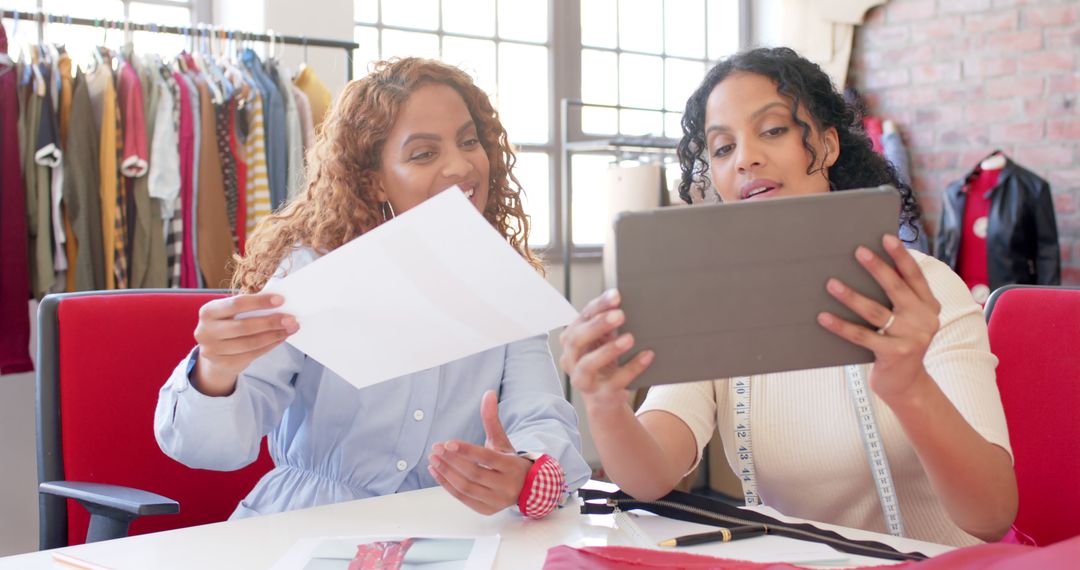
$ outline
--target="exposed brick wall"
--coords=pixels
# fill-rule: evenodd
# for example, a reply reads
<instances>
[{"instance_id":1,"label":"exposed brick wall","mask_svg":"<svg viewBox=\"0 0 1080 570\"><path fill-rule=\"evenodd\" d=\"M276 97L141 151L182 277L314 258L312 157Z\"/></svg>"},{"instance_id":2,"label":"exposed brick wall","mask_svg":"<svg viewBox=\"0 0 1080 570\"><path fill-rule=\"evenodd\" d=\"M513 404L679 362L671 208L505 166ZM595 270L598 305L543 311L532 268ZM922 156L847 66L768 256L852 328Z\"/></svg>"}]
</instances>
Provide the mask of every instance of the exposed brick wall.
<instances>
[{"instance_id":1,"label":"exposed brick wall","mask_svg":"<svg viewBox=\"0 0 1080 570\"><path fill-rule=\"evenodd\" d=\"M997 147L1050 182L1054 195L1062 255L1064 283L1080 285L1080 59L1080 0L892 0L868 13L865 24L857 28L851 67L851 84L860 89L872 111L897 122L912 154L913 184L932 228L940 217L941 195L946 185L972 168L985 155Z\"/></svg>"}]
</instances>

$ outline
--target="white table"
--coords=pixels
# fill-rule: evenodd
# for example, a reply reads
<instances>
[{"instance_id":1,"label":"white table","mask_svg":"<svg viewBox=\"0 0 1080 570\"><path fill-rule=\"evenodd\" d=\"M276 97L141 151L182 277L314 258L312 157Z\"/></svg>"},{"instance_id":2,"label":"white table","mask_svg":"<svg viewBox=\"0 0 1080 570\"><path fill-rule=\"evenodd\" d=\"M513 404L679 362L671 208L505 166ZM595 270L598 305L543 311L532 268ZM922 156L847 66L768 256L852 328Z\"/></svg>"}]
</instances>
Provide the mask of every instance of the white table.
<instances>
[{"instance_id":1,"label":"white table","mask_svg":"<svg viewBox=\"0 0 1080 570\"><path fill-rule=\"evenodd\" d=\"M473 512L440 488L423 490L240 520L200 526L58 549L67 554L107 568L140 570L269 568L301 537L378 534L383 535L502 535L495 568L520 569L541 568L549 548L562 544L580 547L628 543L610 515L580 515L576 507L569 506L540 521L527 520L510 510L488 518ZM853 538L876 540L904 550L917 550L929 555L937 555L951 547L851 529L829 527ZM52 550L0 558L0 570L66 568L53 562ZM848 564L857 565L889 562L851 555Z\"/></svg>"}]
</instances>

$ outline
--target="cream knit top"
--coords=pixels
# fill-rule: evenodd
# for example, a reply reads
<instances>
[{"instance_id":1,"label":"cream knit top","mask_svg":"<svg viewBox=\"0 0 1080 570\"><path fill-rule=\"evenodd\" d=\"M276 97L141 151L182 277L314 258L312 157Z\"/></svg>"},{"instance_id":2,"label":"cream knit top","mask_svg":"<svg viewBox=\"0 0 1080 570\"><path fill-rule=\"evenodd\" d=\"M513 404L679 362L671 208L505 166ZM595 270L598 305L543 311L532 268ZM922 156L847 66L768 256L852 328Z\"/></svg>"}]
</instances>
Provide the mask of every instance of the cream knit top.
<instances>
[{"instance_id":1,"label":"cream knit top","mask_svg":"<svg viewBox=\"0 0 1080 570\"><path fill-rule=\"evenodd\" d=\"M757 486L762 501L786 515L885 533L887 529L869 467L843 366L754 376L750 382L752 444ZM912 251L941 306L940 328L925 357L925 367L966 420L987 440L1011 453L1004 413L995 379L996 357L990 353L986 326L981 310L960 278L938 259ZM908 538L960 546L982 542L955 526L939 499L892 410L874 395L873 406L891 470ZM694 433L700 454L718 426L729 464L739 465L734 451L733 410L728 379L652 387L638 414L660 409L681 418Z\"/></svg>"}]
</instances>

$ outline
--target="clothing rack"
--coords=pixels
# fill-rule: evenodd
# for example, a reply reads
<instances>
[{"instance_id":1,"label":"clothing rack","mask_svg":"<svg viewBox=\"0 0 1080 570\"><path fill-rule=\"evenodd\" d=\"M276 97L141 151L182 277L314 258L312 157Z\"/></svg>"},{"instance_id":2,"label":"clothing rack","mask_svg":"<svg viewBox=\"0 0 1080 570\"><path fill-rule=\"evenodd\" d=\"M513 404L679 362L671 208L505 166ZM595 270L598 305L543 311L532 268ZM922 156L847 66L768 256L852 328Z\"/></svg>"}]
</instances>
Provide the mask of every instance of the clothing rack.
<instances>
[{"instance_id":1,"label":"clothing rack","mask_svg":"<svg viewBox=\"0 0 1080 570\"><path fill-rule=\"evenodd\" d=\"M614 152L619 159L672 156L675 152L678 140L673 138L652 136L626 136L596 137L574 140L570 133L570 109L593 108L623 110L652 111L658 110L616 105L593 104L573 99L563 99L561 107L561 131L563 135L561 159L561 202L562 224L561 229L564 297L569 300L571 296L571 263L573 256L572 213L572 155L580 153L607 153ZM580 121L577 121L575 131L580 132ZM598 257L600 253L591 254L587 257Z\"/></svg>"},{"instance_id":2,"label":"clothing rack","mask_svg":"<svg viewBox=\"0 0 1080 570\"><path fill-rule=\"evenodd\" d=\"M36 22L40 24L57 23L95 27L128 31L144 31L188 36L193 38L218 37L269 43L279 43L290 45L335 48L344 49L347 57L346 72L346 82L351 81L353 77L353 62L355 51L359 46L356 42L300 36L281 35L271 32L266 34L218 29L210 25L200 24L193 26L179 26L133 23L126 21L81 18L57 15L40 12L30 12L7 10L0 10L0 17Z\"/></svg>"}]
</instances>

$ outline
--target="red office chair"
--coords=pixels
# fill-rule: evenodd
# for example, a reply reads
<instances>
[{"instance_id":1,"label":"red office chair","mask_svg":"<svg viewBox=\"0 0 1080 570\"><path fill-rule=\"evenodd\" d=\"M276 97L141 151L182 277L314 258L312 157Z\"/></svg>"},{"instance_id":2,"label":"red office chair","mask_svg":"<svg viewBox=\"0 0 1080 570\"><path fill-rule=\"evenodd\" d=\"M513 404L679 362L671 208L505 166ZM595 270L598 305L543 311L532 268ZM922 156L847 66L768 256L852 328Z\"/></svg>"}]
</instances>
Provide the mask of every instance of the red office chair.
<instances>
[{"instance_id":1,"label":"red office chair","mask_svg":"<svg viewBox=\"0 0 1080 570\"><path fill-rule=\"evenodd\" d=\"M1008 424L1019 491L1019 512L1014 526L1043 546L1080 535L1080 288L1041 286L1011 285L996 290L989 298L985 309L992 352L998 357L997 380Z\"/></svg>"},{"instance_id":2,"label":"red office chair","mask_svg":"<svg viewBox=\"0 0 1080 570\"><path fill-rule=\"evenodd\" d=\"M166 289L71 293L46 296L39 306L39 349L37 379L37 437L41 550L52 548L126 536L226 520L238 502L273 465L264 445L255 463L233 473L191 469L164 455L154 439L153 420L158 391L174 368L194 345L193 334L201 304L227 294L221 291ZM137 518L143 515L178 513L172 516Z\"/></svg>"}]
</instances>

